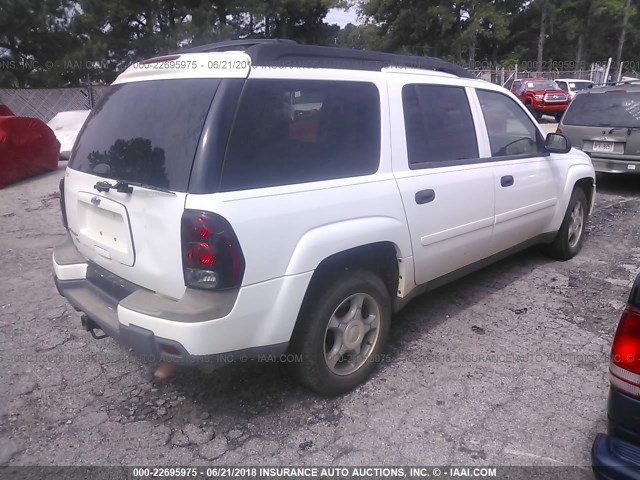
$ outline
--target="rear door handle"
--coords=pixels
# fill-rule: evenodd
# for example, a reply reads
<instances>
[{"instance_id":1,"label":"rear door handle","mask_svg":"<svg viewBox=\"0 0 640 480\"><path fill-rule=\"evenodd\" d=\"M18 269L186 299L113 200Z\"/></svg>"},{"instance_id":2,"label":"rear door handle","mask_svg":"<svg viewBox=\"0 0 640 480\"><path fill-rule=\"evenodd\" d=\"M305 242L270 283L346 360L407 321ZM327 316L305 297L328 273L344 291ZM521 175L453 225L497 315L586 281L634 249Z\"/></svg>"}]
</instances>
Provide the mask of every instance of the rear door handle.
<instances>
[{"instance_id":1,"label":"rear door handle","mask_svg":"<svg viewBox=\"0 0 640 480\"><path fill-rule=\"evenodd\" d=\"M435 191L431 189L427 189L427 190L418 191L415 195L415 200L417 204L425 204L431 202L435 199Z\"/></svg>"},{"instance_id":2,"label":"rear door handle","mask_svg":"<svg viewBox=\"0 0 640 480\"><path fill-rule=\"evenodd\" d=\"M504 187L508 187L513 185L514 183L514 177L510 175L506 175L501 177L501 186Z\"/></svg>"}]
</instances>

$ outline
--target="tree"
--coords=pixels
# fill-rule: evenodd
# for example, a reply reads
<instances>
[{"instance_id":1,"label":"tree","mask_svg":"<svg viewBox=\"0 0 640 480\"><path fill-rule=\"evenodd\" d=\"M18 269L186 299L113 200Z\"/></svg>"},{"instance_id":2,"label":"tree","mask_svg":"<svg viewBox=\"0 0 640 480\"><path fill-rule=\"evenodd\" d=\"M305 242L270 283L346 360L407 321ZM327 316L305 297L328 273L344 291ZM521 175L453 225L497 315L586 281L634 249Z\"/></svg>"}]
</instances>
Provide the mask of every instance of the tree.
<instances>
[{"instance_id":1,"label":"tree","mask_svg":"<svg viewBox=\"0 0 640 480\"><path fill-rule=\"evenodd\" d=\"M66 31L73 15L73 2L66 0L3 0L0 4L0 62L3 72L1 77L6 84L22 87L29 86L33 79L55 76L55 68L63 57L64 53L75 46L74 38Z\"/></svg>"},{"instance_id":2,"label":"tree","mask_svg":"<svg viewBox=\"0 0 640 480\"><path fill-rule=\"evenodd\" d=\"M631 0L626 0L624 8L623 19L619 37L617 52L616 57L616 64L620 70L621 73L622 64L621 64L627 26L631 12ZM620 78L616 78L616 80L620 81Z\"/></svg>"}]
</instances>

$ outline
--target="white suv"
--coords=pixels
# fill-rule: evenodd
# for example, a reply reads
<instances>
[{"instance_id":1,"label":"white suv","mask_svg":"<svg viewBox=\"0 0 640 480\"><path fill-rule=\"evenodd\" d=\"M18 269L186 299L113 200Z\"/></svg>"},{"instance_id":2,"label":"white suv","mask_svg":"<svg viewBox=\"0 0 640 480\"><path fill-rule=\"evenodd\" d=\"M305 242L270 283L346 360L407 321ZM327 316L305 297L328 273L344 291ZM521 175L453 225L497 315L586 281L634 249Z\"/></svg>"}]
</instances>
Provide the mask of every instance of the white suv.
<instances>
[{"instance_id":1,"label":"white suv","mask_svg":"<svg viewBox=\"0 0 640 480\"><path fill-rule=\"evenodd\" d=\"M151 359L188 364L244 358L286 358L300 382L323 394L332 395L350 390L370 376L384 348L393 313L417 295L531 245L546 242L553 256L566 260L579 253L595 193L595 173L588 156L570 146L562 135L550 134L545 140L536 122L515 97L501 87L472 78L465 70L437 59L303 45L282 41L216 44L134 65L120 75L103 101L92 112L78 138L61 185L63 220L68 228L68 240L53 251L56 287L82 315L82 323L93 335L96 328Z\"/></svg>"}]
</instances>

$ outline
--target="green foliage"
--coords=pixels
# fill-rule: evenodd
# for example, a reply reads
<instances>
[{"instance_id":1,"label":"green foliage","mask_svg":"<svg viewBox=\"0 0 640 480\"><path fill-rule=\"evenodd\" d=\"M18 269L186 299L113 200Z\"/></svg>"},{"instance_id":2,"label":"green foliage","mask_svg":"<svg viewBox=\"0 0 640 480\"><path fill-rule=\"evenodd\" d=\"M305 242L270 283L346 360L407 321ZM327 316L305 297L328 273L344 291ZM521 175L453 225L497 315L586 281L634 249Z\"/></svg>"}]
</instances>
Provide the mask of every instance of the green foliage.
<instances>
[{"instance_id":1,"label":"green foliage","mask_svg":"<svg viewBox=\"0 0 640 480\"><path fill-rule=\"evenodd\" d=\"M521 64L541 58L548 66L550 59L568 67L576 59L583 68L593 61L603 61L615 55L621 36L626 0L245 0L28 0L0 0L0 86L46 86L79 85L86 81L110 82L129 65L141 59L205 43L236 38L291 38L303 43L340 46L352 48L437 56L474 67ZM631 1L622 59L638 62L631 54L640 48L640 17L637 13L637 0ZM355 6L366 23L362 25L348 25L342 29L325 21L328 9Z\"/></svg>"},{"instance_id":2,"label":"green foliage","mask_svg":"<svg viewBox=\"0 0 640 480\"><path fill-rule=\"evenodd\" d=\"M0 0L0 86L17 86L77 85L86 80L110 82L129 65L144 58L177 50L183 47L236 38L290 38L304 43L325 44L336 44L339 30L326 24L323 20L330 8L348 6L345 0L131 0L126 1L112 0Z\"/></svg>"},{"instance_id":3,"label":"green foliage","mask_svg":"<svg viewBox=\"0 0 640 480\"><path fill-rule=\"evenodd\" d=\"M542 58L545 65L559 65L573 67L577 58L583 67L594 61L602 61L615 54L621 29L625 0L463 0L448 2L437 0L359 0L358 5L359 11L375 29L375 34L362 44L364 48L383 48L390 51L418 53L436 55L465 64L472 62L477 66L497 64L510 65L520 62L535 62L538 55L539 42L542 36ZM623 58L638 66L638 59L631 54L640 48L640 36L636 33L640 27L640 21L635 4L633 0ZM541 35L542 9L546 10L543 34ZM356 32L350 32L350 37L354 37ZM370 26L356 27L361 30Z\"/></svg>"},{"instance_id":4,"label":"green foliage","mask_svg":"<svg viewBox=\"0 0 640 480\"><path fill-rule=\"evenodd\" d=\"M0 0L0 79L5 84L11 86L25 86L32 77L42 83L46 83L56 72L52 72L54 63L60 60L64 52L76 46L76 39L66 31L69 24L69 13L74 3L66 0Z\"/></svg>"}]
</instances>

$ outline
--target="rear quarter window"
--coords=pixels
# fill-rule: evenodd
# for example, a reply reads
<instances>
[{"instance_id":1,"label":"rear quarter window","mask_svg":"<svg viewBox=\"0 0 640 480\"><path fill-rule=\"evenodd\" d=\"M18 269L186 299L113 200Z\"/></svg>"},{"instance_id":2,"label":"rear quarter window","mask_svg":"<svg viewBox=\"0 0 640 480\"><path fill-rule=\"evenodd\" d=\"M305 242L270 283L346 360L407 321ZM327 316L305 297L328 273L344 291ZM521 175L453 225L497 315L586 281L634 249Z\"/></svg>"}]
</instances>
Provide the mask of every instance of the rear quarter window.
<instances>
[{"instance_id":1,"label":"rear quarter window","mask_svg":"<svg viewBox=\"0 0 640 480\"><path fill-rule=\"evenodd\" d=\"M372 174L378 170L380 154L380 99L377 87L373 83L335 81L254 79L247 82L240 101L229 140L222 171L221 190L226 191L248 189L308 182Z\"/></svg>"}]
</instances>

